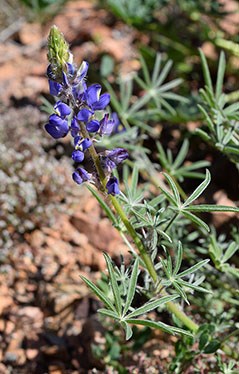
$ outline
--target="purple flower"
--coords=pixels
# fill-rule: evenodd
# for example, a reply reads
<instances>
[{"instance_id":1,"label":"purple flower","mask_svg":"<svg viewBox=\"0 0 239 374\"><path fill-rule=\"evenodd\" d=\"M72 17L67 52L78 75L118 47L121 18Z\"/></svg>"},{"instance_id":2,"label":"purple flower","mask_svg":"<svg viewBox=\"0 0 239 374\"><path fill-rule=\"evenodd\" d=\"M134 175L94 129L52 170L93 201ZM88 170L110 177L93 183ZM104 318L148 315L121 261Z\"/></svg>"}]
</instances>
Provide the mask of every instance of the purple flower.
<instances>
[{"instance_id":1,"label":"purple flower","mask_svg":"<svg viewBox=\"0 0 239 374\"><path fill-rule=\"evenodd\" d=\"M110 95L107 93L100 95L101 90L101 86L98 84L94 84L89 87L88 88L86 92L86 99L88 106L94 110L103 110L109 104L110 100Z\"/></svg>"},{"instance_id":2,"label":"purple flower","mask_svg":"<svg viewBox=\"0 0 239 374\"><path fill-rule=\"evenodd\" d=\"M109 118L109 113L105 114L103 118L100 122L99 134L102 135L110 135L114 127L114 121L110 119Z\"/></svg>"},{"instance_id":3,"label":"purple flower","mask_svg":"<svg viewBox=\"0 0 239 374\"><path fill-rule=\"evenodd\" d=\"M92 144L92 141L88 138L85 139L80 143L78 147L83 151L84 151L89 148Z\"/></svg>"},{"instance_id":4,"label":"purple flower","mask_svg":"<svg viewBox=\"0 0 239 374\"><path fill-rule=\"evenodd\" d=\"M75 137L73 138L77 137L77 136L79 132L80 128L77 121L75 117L74 116L71 122L71 126L70 128L72 137Z\"/></svg>"},{"instance_id":5,"label":"purple flower","mask_svg":"<svg viewBox=\"0 0 239 374\"><path fill-rule=\"evenodd\" d=\"M100 158L102 169L103 167L104 172L108 175L110 175L112 172L114 168L115 170L116 166L116 165L110 158L106 157L104 157L104 156Z\"/></svg>"},{"instance_id":6,"label":"purple flower","mask_svg":"<svg viewBox=\"0 0 239 374\"><path fill-rule=\"evenodd\" d=\"M79 135L78 135L74 137L74 144L76 148L80 143L80 142L82 139L83 138Z\"/></svg>"},{"instance_id":7,"label":"purple flower","mask_svg":"<svg viewBox=\"0 0 239 374\"><path fill-rule=\"evenodd\" d=\"M117 134L125 131L125 127L122 125L116 112L113 112L111 115L111 117L114 122L113 134L114 133L116 133Z\"/></svg>"},{"instance_id":8,"label":"purple flower","mask_svg":"<svg viewBox=\"0 0 239 374\"><path fill-rule=\"evenodd\" d=\"M67 71L70 76L73 76L75 73L75 68L74 64L70 63L67 63Z\"/></svg>"},{"instance_id":9,"label":"purple flower","mask_svg":"<svg viewBox=\"0 0 239 374\"><path fill-rule=\"evenodd\" d=\"M94 112L85 108L84 108L78 112L77 117L77 118L79 121L88 122L89 118L94 114Z\"/></svg>"},{"instance_id":10,"label":"purple flower","mask_svg":"<svg viewBox=\"0 0 239 374\"><path fill-rule=\"evenodd\" d=\"M85 93L87 89L87 85L86 85L85 81L79 81L76 79L73 83L72 87L72 91L74 98L78 100L78 101L82 103L85 99Z\"/></svg>"},{"instance_id":11,"label":"purple flower","mask_svg":"<svg viewBox=\"0 0 239 374\"><path fill-rule=\"evenodd\" d=\"M80 66L77 72L77 79L81 81L82 80L86 77L88 71L89 65L90 64L86 61L83 61Z\"/></svg>"},{"instance_id":12,"label":"purple flower","mask_svg":"<svg viewBox=\"0 0 239 374\"><path fill-rule=\"evenodd\" d=\"M95 120L92 120L86 124L86 127L87 131L92 132L97 132L99 129L100 125L99 121Z\"/></svg>"},{"instance_id":13,"label":"purple flower","mask_svg":"<svg viewBox=\"0 0 239 374\"><path fill-rule=\"evenodd\" d=\"M78 184L81 184L86 181L90 180L91 176L87 171L82 168L77 168L77 169L72 175L73 180Z\"/></svg>"},{"instance_id":14,"label":"purple flower","mask_svg":"<svg viewBox=\"0 0 239 374\"><path fill-rule=\"evenodd\" d=\"M65 117L71 113L71 108L66 104L60 101L59 101L55 104L54 108L58 116L63 117Z\"/></svg>"},{"instance_id":15,"label":"purple flower","mask_svg":"<svg viewBox=\"0 0 239 374\"><path fill-rule=\"evenodd\" d=\"M84 159L84 153L82 151L78 150L74 150L72 154L72 160L73 158L74 162L81 163Z\"/></svg>"},{"instance_id":16,"label":"purple flower","mask_svg":"<svg viewBox=\"0 0 239 374\"><path fill-rule=\"evenodd\" d=\"M106 186L108 194L110 194L114 196L115 195L120 193L119 187L119 183L116 177L111 177L107 183Z\"/></svg>"},{"instance_id":17,"label":"purple flower","mask_svg":"<svg viewBox=\"0 0 239 374\"><path fill-rule=\"evenodd\" d=\"M49 118L49 123L46 124L45 127L46 130L53 138L58 139L66 136L69 130L69 128L67 120L63 119L55 114L52 114Z\"/></svg>"},{"instance_id":18,"label":"purple flower","mask_svg":"<svg viewBox=\"0 0 239 374\"><path fill-rule=\"evenodd\" d=\"M54 96L58 96L61 92L63 88L64 87L60 84L54 81L50 80L48 81L49 83L49 90L51 95Z\"/></svg>"},{"instance_id":19,"label":"purple flower","mask_svg":"<svg viewBox=\"0 0 239 374\"><path fill-rule=\"evenodd\" d=\"M126 159L130 156L129 155L127 151L125 149L121 148L116 148L110 151L106 151L105 153L110 160L111 160L117 165L121 163Z\"/></svg>"}]
</instances>

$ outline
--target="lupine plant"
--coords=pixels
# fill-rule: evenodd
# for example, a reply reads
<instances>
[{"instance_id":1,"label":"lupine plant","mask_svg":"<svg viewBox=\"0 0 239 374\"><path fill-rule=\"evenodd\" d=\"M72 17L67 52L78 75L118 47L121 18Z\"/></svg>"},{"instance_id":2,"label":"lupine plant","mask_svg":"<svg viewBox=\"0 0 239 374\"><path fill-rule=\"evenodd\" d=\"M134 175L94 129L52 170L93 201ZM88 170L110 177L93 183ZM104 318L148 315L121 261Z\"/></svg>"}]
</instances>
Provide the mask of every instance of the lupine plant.
<instances>
[{"instance_id":1,"label":"lupine plant","mask_svg":"<svg viewBox=\"0 0 239 374\"><path fill-rule=\"evenodd\" d=\"M72 139L72 159L76 168L72 175L73 180L79 185L86 183L88 188L99 203L109 219L127 243L131 257L128 267L123 263L118 267L106 252L104 256L108 273L106 282L93 283L82 275L83 280L94 294L101 300L102 307L97 311L102 315L112 319L125 330L126 341L133 336L132 326L143 326L182 336L175 359L171 366L171 372L180 372L180 365L188 357L185 352L192 356L191 346L197 344L196 355L213 353L220 349L232 357L237 357L225 335L229 338L236 335L232 321L225 324L222 317L221 326L226 329L223 339L220 333L220 322L201 319L198 315L192 316L187 314L186 305L192 303L199 307L203 301L209 305L214 291L213 286L222 272L225 277L225 284L231 285L231 277L239 271L228 262L238 249L238 234L235 235L228 248L218 242L214 232L209 237L210 227L203 219L200 213L223 212L239 213L239 208L233 207L198 203L201 196L211 181L210 171L201 172L204 168L209 166L209 161L201 161L191 165L184 164L189 146L188 140L184 141L178 154L175 158L170 151L165 151L159 141L157 145L159 165L153 163L149 150L144 147L143 142L151 126L144 124L143 115L152 122L160 115L161 110L165 110L174 115L173 101L186 101L180 96L171 92L182 81L176 80L163 84L171 65L167 63L161 71L161 55L156 56L155 66L151 77L144 60L142 60L144 76L135 80L144 91L143 97L131 105L132 81L121 84L121 96L118 100L111 86L106 85L110 92L101 94L101 87L98 83L87 86L86 79L89 64L84 60L79 68L75 65L68 45L57 27L52 26L48 41L48 56L49 64L47 70L50 93L57 100L45 128L53 138L58 139L70 135ZM218 110L223 114L223 108L212 99L212 87L205 60L203 60L208 87L202 94L215 117L215 105L219 105ZM203 179L188 197L180 184L186 178ZM172 324L163 322L161 312L165 307L172 316ZM220 74L216 89L216 96L220 102L222 82ZM212 132L211 118L204 108L200 107ZM147 301L138 305L135 300L137 294L144 295ZM118 109L118 113L111 112L109 106L112 97L114 109ZM158 192L149 192L148 186L154 186ZM233 113L233 108L229 106L226 110L227 114ZM223 56L218 66L223 69ZM139 185L139 177L147 181ZM231 142L234 133L229 129ZM199 260L198 253L203 254L204 258ZM234 297L230 296L231 303L236 302ZM159 175L159 166L164 172ZM116 170L120 164L121 171ZM220 367L224 365L219 359ZM232 361L229 366L235 366ZM235 269L228 272L228 268ZM151 311L155 312L153 317Z\"/></svg>"}]
</instances>

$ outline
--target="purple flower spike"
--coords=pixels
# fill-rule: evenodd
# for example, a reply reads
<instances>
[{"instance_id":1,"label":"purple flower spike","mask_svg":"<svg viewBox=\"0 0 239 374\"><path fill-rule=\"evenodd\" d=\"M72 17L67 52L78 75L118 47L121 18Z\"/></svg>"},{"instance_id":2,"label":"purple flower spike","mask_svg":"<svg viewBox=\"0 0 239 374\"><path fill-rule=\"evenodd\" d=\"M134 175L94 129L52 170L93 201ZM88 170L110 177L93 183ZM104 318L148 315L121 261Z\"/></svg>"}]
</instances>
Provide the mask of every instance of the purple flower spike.
<instances>
[{"instance_id":1,"label":"purple flower spike","mask_svg":"<svg viewBox=\"0 0 239 374\"><path fill-rule=\"evenodd\" d=\"M60 117L64 117L70 114L71 112L71 108L66 104L60 101L59 101L55 104L54 108L57 113Z\"/></svg>"},{"instance_id":2,"label":"purple flower spike","mask_svg":"<svg viewBox=\"0 0 239 374\"><path fill-rule=\"evenodd\" d=\"M61 92L63 88L61 84L58 83L51 80L49 80L49 90L51 95L54 96L58 96Z\"/></svg>"},{"instance_id":3,"label":"purple flower spike","mask_svg":"<svg viewBox=\"0 0 239 374\"><path fill-rule=\"evenodd\" d=\"M102 135L110 135L114 127L114 122L113 120L109 120L109 114L105 114L105 115L101 121L100 120L100 125L99 134Z\"/></svg>"},{"instance_id":4,"label":"purple flower spike","mask_svg":"<svg viewBox=\"0 0 239 374\"><path fill-rule=\"evenodd\" d=\"M86 127L87 131L92 132L97 132L99 129L100 125L99 121L95 120L93 120L91 121L86 124Z\"/></svg>"},{"instance_id":5,"label":"purple flower spike","mask_svg":"<svg viewBox=\"0 0 239 374\"><path fill-rule=\"evenodd\" d=\"M73 180L78 184L81 184L86 181L90 180L91 176L87 171L82 168L78 168L72 175Z\"/></svg>"},{"instance_id":6,"label":"purple flower spike","mask_svg":"<svg viewBox=\"0 0 239 374\"><path fill-rule=\"evenodd\" d=\"M104 94L100 96L101 88L102 87L98 84L94 84L89 87L86 92L86 96L87 104L94 110L103 110L109 104L110 100L110 95L107 93Z\"/></svg>"},{"instance_id":7,"label":"purple flower spike","mask_svg":"<svg viewBox=\"0 0 239 374\"><path fill-rule=\"evenodd\" d=\"M95 113L94 112L85 108L82 109L82 111L81 109L77 115L77 118L79 121L88 122L88 121L90 117L91 116Z\"/></svg>"},{"instance_id":8,"label":"purple flower spike","mask_svg":"<svg viewBox=\"0 0 239 374\"><path fill-rule=\"evenodd\" d=\"M89 148L92 144L92 141L90 139L86 138L87 139L84 139L81 143L79 147L82 151L84 151Z\"/></svg>"},{"instance_id":9,"label":"purple flower spike","mask_svg":"<svg viewBox=\"0 0 239 374\"><path fill-rule=\"evenodd\" d=\"M106 186L108 194L110 194L114 196L115 195L120 193L118 180L117 179L116 177L111 177L107 183Z\"/></svg>"},{"instance_id":10,"label":"purple flower spike","mask_svg":"<svg viewBox=\"0 0 239 374\"><path fill-rule=\"evenodd\" d=\"M121 148L116 148L111 151L106 151L106 154L110 160L111 160L117 165L121 163L126 159L130 156L129 155L127 151L125 149Z\"/></svg>"},{"instance_id":11,"label":"purple flower spike","mask_svg":"<svg viewBox=\"0 0 239 374\"><path fill-rule=\"evenodd\" d=\"M55 114L54 114L49 117L49 123L45 125L45 128L48 133L54 138L57 139L62 138L66 136L69 130L68 122Z\"/></svg>"},{"instance_id":12,"label":"purple flower spike","mask_svg":"<svg viewBox=\"0 0 239 374\"><path fill-rule=\"evenodd\" d=\"M78 150L74 150L72 154L72 160L73 158L74 162L81 163L84 159L84 153L82 151Z\"/></svg>"}]
</instances>

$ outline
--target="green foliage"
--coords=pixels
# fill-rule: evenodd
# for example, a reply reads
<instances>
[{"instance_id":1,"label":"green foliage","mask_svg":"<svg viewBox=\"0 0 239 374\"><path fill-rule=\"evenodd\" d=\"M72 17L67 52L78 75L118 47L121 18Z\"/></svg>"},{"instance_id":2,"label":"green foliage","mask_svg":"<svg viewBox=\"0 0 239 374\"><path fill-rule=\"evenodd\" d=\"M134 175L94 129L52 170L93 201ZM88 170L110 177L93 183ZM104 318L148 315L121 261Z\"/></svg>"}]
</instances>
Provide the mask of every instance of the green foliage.
<instances>
[{"instance_id":1,"label":"green foliage","mask_svg":"<svg viewBox=\"0 0 239 374\"><path fill-rule=\"evenodd\" d=\"M110 258L106 253L105 258L109 275L109 282L111 293L109 297L98 287L89 280L82 276L81 277L88 286L98 297L101 300L105 307L98 310L99 313L112 318L122 326L125 331L126 341L132 337L132 329L130 325L140 325L160 329L171 334L180 333L190 335L186 330L180 329L166 324L160 321L153 321L145 319L141 319L137 318L153 310L158 308L164 304L176 299L179 295L173 295L163 296L159 298L149 300L148 302L137 308L133 308L132 303L135 296L137 281L139 274L139 259L135 260L130 277L123 277L123 280L118 278L119 270L114 267Z\"/></svg>"},{"instance_id":2,"label":"green foliage","mask_svg":"<svg viewBox=\"0 0 239 374\"><path fill-rule=\"evenodd\" d=\"M197 133L206 141L213 145L217 149L227 155L229 159L239 165L239 128L238 124L239 116L239 103L228 104L227 96L223 92L223 83L226 65L224 52L220 54L215 90L213 87L211 76L206 59L202 51L200 51L205 83L205 88L200 90L203 105L199 105L199 109L204 117L205 123L207 127L207 131L201 129L197 129Z\"/></svg>"},{"instance_id":3,"label":"green foliage","mask_svg":"<svg viewBox=\"0 0 239 374\"><path fill-rule=\"evenodd\" d=\"M60 5L65 1L63 0L56 0L58 1L52 0L20 0L22 3L28 7L33 11L37 13L38 12L46 9L47 8L51 7L53 5Z\"/></svg>"},{"instance_id":4,"label":"green foliage","mask_svg":"<svg viewBox=\"0 0 239 374\"><path fill-rule=\"evenodd\" d=\"M136 126L150 133L154 130L145 122L156 122L161 118L174 118L177 114L175 107L175 103L186 103L189 101L182 96L174 92L177 87L182 83L182 79L174 79L168 82L165 82L172 66L172 61L168 60L162 67L162 55L158 53L155 58L153 71L150 73L145 60L141 55L140 59L142 70L142 77L135 73L134 79L130 78L119 81L119 98L115 93L113 88L108 82L104 82L107 89L111 95L111 102L114 109L118 113L123 124L128 130L130 126ZM138 85L139 89L143 90L140 98L136 101L132 102L133 91L135 87L134 82Z\"/></svg>"},{"instance_id":5,"label":"green foliage","mask_svg":"<svg viewBox=\"0 0 239 374\"><path fill-rule=\"evenodd\" d=\"M119 17L125 22L131 25L139 26L140 25L151 21L153 17L153 12L160 7L160 5L164 4L167 0L133 0L129 1L125 0L107 0L107 4L112 12L118 17Z\"/></svg>"}]
</instances>

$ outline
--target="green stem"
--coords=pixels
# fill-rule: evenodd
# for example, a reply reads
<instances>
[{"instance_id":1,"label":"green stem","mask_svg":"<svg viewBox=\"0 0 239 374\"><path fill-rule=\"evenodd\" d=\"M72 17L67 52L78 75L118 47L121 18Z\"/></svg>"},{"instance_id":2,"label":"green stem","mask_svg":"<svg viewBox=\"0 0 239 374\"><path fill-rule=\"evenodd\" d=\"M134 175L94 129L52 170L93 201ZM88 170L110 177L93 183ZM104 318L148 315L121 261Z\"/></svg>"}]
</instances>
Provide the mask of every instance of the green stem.
<instances>
[{"instance_id":1,"label":"green stem","mask_svg":"<svg viewBox=\"0 0 239 374\"><path fill-rule=\"evenodd\" d=\"M164 230L164 232L168 231L168 230L172 224L176 219L179 215L177 212L170 220L168 224Z\"/></svg>"},{"instance_id":2,"label":"green stem","mask_svg":"<svg viewBox=\"0 0 239 374\"><path fill-rule=\"evenodd\" d=\"M119 215L127 230L134 242L139 251L142 258L149 273L155 284L158 280L158 277L154 267L154 265L144 246L137 233L131 224L121 206L119 202L114 196L110 196L110 199L116 211Z\"/></svg>"},{"instance_id":3,"label":"green stem","mask_svg":"<svg viewBox=\"0 0 239 374\"><path fill-rule=\"evenodd\" d=\"M184 325L188 327L189 330L196 333L199 328L199 326L190 318L181 310L180 310L178 306L172 302L169 302L165 305L167 305L167 309L179 319ZM168 295L165 291L165 296Z\"/></svg>"}]
</instances>

